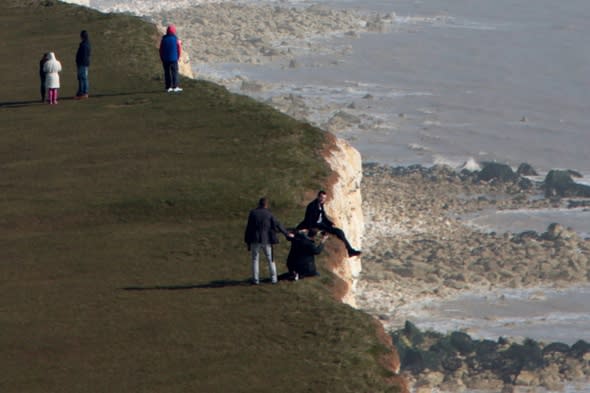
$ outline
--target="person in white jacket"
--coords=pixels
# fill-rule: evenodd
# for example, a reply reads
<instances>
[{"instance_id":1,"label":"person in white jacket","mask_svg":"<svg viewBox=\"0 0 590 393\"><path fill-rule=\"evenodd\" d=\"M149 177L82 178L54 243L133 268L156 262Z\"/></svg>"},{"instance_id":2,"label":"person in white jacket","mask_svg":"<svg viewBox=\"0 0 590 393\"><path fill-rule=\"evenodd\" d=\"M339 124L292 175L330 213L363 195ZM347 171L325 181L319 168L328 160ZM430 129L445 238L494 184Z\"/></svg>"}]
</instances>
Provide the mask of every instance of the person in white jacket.
<instances>
[{"instance_id":1,"label":"person in white jacket","mask_svg":"<svg viewBox=\"0 0 590 393\"><path fill-rule=\"evenodd\" d=\"M60 82L59 73L62 69L61 63L57 60L54 53L50 52L48 55L48 61L44 64L43 69L46 74L45 84L48 91L48 98L49 104L58 104L58 90L60 86Z\"/></svg>"}]
</instances>

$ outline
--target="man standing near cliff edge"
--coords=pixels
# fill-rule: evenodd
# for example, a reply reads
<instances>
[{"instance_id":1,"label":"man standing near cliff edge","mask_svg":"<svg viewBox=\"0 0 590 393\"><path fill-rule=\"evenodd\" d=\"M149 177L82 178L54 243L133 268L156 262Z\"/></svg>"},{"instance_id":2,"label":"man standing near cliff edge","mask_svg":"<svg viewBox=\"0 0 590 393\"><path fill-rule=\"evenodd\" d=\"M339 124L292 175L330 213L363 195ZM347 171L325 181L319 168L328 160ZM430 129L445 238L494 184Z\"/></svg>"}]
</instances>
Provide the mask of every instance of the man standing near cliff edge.
<instances>
[{"instance_id":1,"label":"man standing near cliff edge","mask_svg":"<svg viewBox=\"0 0 590 393\"><path fill-rule=\"evenodd\" d=\"M77 76L78 82L78 90L74 99L84 99L88 98L88 87L89 89L88 76L90 63L91 51L91 47L87 30L83 30L80 34L81 41L78 49L76 55Z\"/></svg>"},{"instance_id":2,"label":"man standing near cliff edge","mask_svg":"<svg viewBox=\"0 0 590 393\"><path fill-rule=\"evenodd\" d=\"M321 189L317 195L316 199L309 203L306 209L304 220L297 226L297 229L310 229L315 228L328 233L333 234L345 244L349 257L360 256L361 251L354 249L348 241L343 231L339 228L335 227L333 222L328 218L325 212L324 204L327 199L327 193Z\"/></svg>"},{"instance_id":3,"label":"man standing near cliff edge","mask_svg":"<svg viewBox=\"0 0 590 393\"><path fill-rule=\"evenodd\" d=\"M272 283L276 284L278 279L277 274L276 265L273 259L273 251L272 246L278 243L276 232L281 232L288 238L292 238L293 234L288 232L278 220L273 215L269 209L269 200L264 197L259 200L258 207L250 211L245 231L244 240L247 245L249 251L251 251L252 269L252 284L259 285L259 259L261 250L265 254L268 264Z\"/></svg>"},{"instance_id":4,"label":"man standing near cliff edge","mask_svg":"<svg viewBox=\"0 0 590 393\"><path fill-rule=\"evenodd\" d=\"M176 35L176 27L172 24L167 27L166 34L162 37L159 49L160 56L164 70L165 84L165 88L167 92L181 92L183 89L178 86L178 62L182 53L182 44Z\"/></svg>"}]
</instances>

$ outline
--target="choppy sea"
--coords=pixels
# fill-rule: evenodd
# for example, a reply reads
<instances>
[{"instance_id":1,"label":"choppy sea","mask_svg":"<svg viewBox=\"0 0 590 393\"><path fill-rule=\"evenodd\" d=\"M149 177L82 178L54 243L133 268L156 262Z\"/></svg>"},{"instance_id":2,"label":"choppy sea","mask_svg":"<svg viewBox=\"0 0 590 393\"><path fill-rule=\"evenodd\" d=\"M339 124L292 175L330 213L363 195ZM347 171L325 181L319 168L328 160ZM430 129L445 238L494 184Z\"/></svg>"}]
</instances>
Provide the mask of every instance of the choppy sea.
<instances>
[{"instance_id":1,"label":"choppy sea","mask_svg":"<svg viewBox=\"0 0 590 393\"><path fill-rule=\"evenodd\" d=\"M308 121L324 128L337 113L344 113L349 121L334 132L360 150L363 161L395 165L422 164L446 164L457 167L469 160L502 162L515 166L526 161L541 173L557 168L575 170L585 175L582 181L588 182L590 166L590 3L586 0L359 0L269 1L247 0L252 3L286 7L303 7L318 3L336 9L345 8L393 15L391 24L384 31L354 35L335 35L321 44L326 50L294 52L297 67L288 67L284 58L258 65L232 63L192 64L199 78L214 80L237 92L245 93L235 83L235 76L265 84L265 88L247 93L261 100L269 100L276 96L295 95L305 103ZM576 338L590 339L590 291L576 286L565 291L543 291L543 297L531 296L527 291L482 295L473 294L411 310L419 326L442 330L465 328L477 335L490 337L531 335L540 340L559 340L569 342ZM543 230L549 222L562 221L586 237L590 233L590 211L582 209L566 211L524 211L471 217L471 224L498 231ZM68 0L110 12L121 6L139 15L148 15L158 9L199 5L200 0L130 0ZM572 388L569 392L590 392L590 387ZM317 37L307 37L312 47L317 44Z\"/></svg>"}]
</instances>

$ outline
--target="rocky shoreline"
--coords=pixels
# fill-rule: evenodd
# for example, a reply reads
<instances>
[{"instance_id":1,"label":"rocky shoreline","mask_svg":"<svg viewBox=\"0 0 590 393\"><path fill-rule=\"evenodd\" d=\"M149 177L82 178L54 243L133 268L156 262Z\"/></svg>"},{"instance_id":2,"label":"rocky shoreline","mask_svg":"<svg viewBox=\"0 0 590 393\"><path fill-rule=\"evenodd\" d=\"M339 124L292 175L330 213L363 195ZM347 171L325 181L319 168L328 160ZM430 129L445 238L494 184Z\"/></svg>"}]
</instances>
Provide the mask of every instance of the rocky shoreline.
<instances>
[{"instance_id":1,"label":"rocky shoreline","mask_svg":"<svg viewBox=\"0 0 590 393\"><path fill-rule=\"evenodd\" d=\"M585 382L589 379L590 343L580 340L571 346L557 342L546 344L527 339L520 343L501 338L496 341L490 340L475 340L463 332L453 332L445 335L440 333L421 331L407 320L404 327L392 333L393 341L399 353L402 364L402 371L415 388L415 393L430 393L435 387L445 391L459 392L467 389L492 390L496 392L508 393L517 392L522 386L528 389L540 387L552 391L561 391L565 383L569 381Z\"/></svg>"},{"instance_id":2,"label":"rocky shoreline","mask_svg":"<svg viewBox=\"0 0 590 393\"><path fill-rule=\"evenodd\" d=\"M363 170L363 211L365 218L363 269L357 288L356 300L359 307L380 319L387 330L392 331L404 323L396 310L415 302L428 299L443 299L468 291L485 291L504 288L516 289L542 287L565 288L590 282L590 240L582 238L572 231L558 224L551 224L544 233L529 232L517 233L485 233L465 225L461 219L462 215L486 210L535 209L585 205L578 197L586 195L586 189L571 181L573 172L556 171L542 182L531 181L525 174L535 174L532 168L522 165L517 173L505 166L495 164L460 171L442 166L427 168L419 166L393 168L374 164L365 164ZM590 379L590 365L586 356L580 366L582 377ZM570 378L555 371L555 380L561 381ZM489 378L481 378L479 387L484 389ZM450 391L460 391L461 385L455 377L456 386ZM551 179L562 177L563 181L558 184Z\"/></svg>"}]
</instances>

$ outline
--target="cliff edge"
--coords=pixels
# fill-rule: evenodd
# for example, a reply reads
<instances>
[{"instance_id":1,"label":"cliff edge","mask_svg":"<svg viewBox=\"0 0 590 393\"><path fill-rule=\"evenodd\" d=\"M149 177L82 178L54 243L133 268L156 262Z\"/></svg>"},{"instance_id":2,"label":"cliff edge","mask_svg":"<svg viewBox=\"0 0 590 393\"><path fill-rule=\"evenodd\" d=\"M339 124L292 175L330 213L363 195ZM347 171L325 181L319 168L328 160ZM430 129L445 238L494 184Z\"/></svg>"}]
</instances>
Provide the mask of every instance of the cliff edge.
<instances>
[{"instance_id":1,"label":"cliff edge","mask_svg":"<svg viewBox=\"0 0 590 393\"><path fill-rule=\"evenodd\" d=\"M328 133L328 150L323 154L333 173L329 179L329 187L327 191L330 197L327 203L327 210L337 226L343 229L352 245L360 249L362 245L362 238L364 231L364 218L362 208L361 182L362 178L362 162L360 153L346 141ZM329 267L341 280L343 284L336 288L336 295L345 303L357 309L356 292L357 284L362 268L361 257L349 258L341 245L332 244L329 248L330 255L329 262ZM379 321L375 320L375 328L377 337L390 350L380 357L380 363L394 374L390 381L402 388L402 392L407 392L408 388L405 380L399 374L401 365L397 350L393 344L390 335L385 332L384 327Z\"/></svg>"},{"instance_id":2,"label":"cliff edge","mask_svg":"<svg viewBox=\"0 0 590 393\"><path fill-rule=\"evenodd\" d=\"M364 231L364 220L362 210L361 184L362 176L362 163L360 153L346 141L329 134L329 147L324 156L333 173L329 183L327 209L330 216L335 222L346 234L351 244L361 250L362 235ZM362 267L360 257L349 258L339 247L337 250L330 250L335 254L331 259L330 268L345 284L345 288L337 293L343 302L356 308L355 290Z\"/></svg>"}]
</instances>

